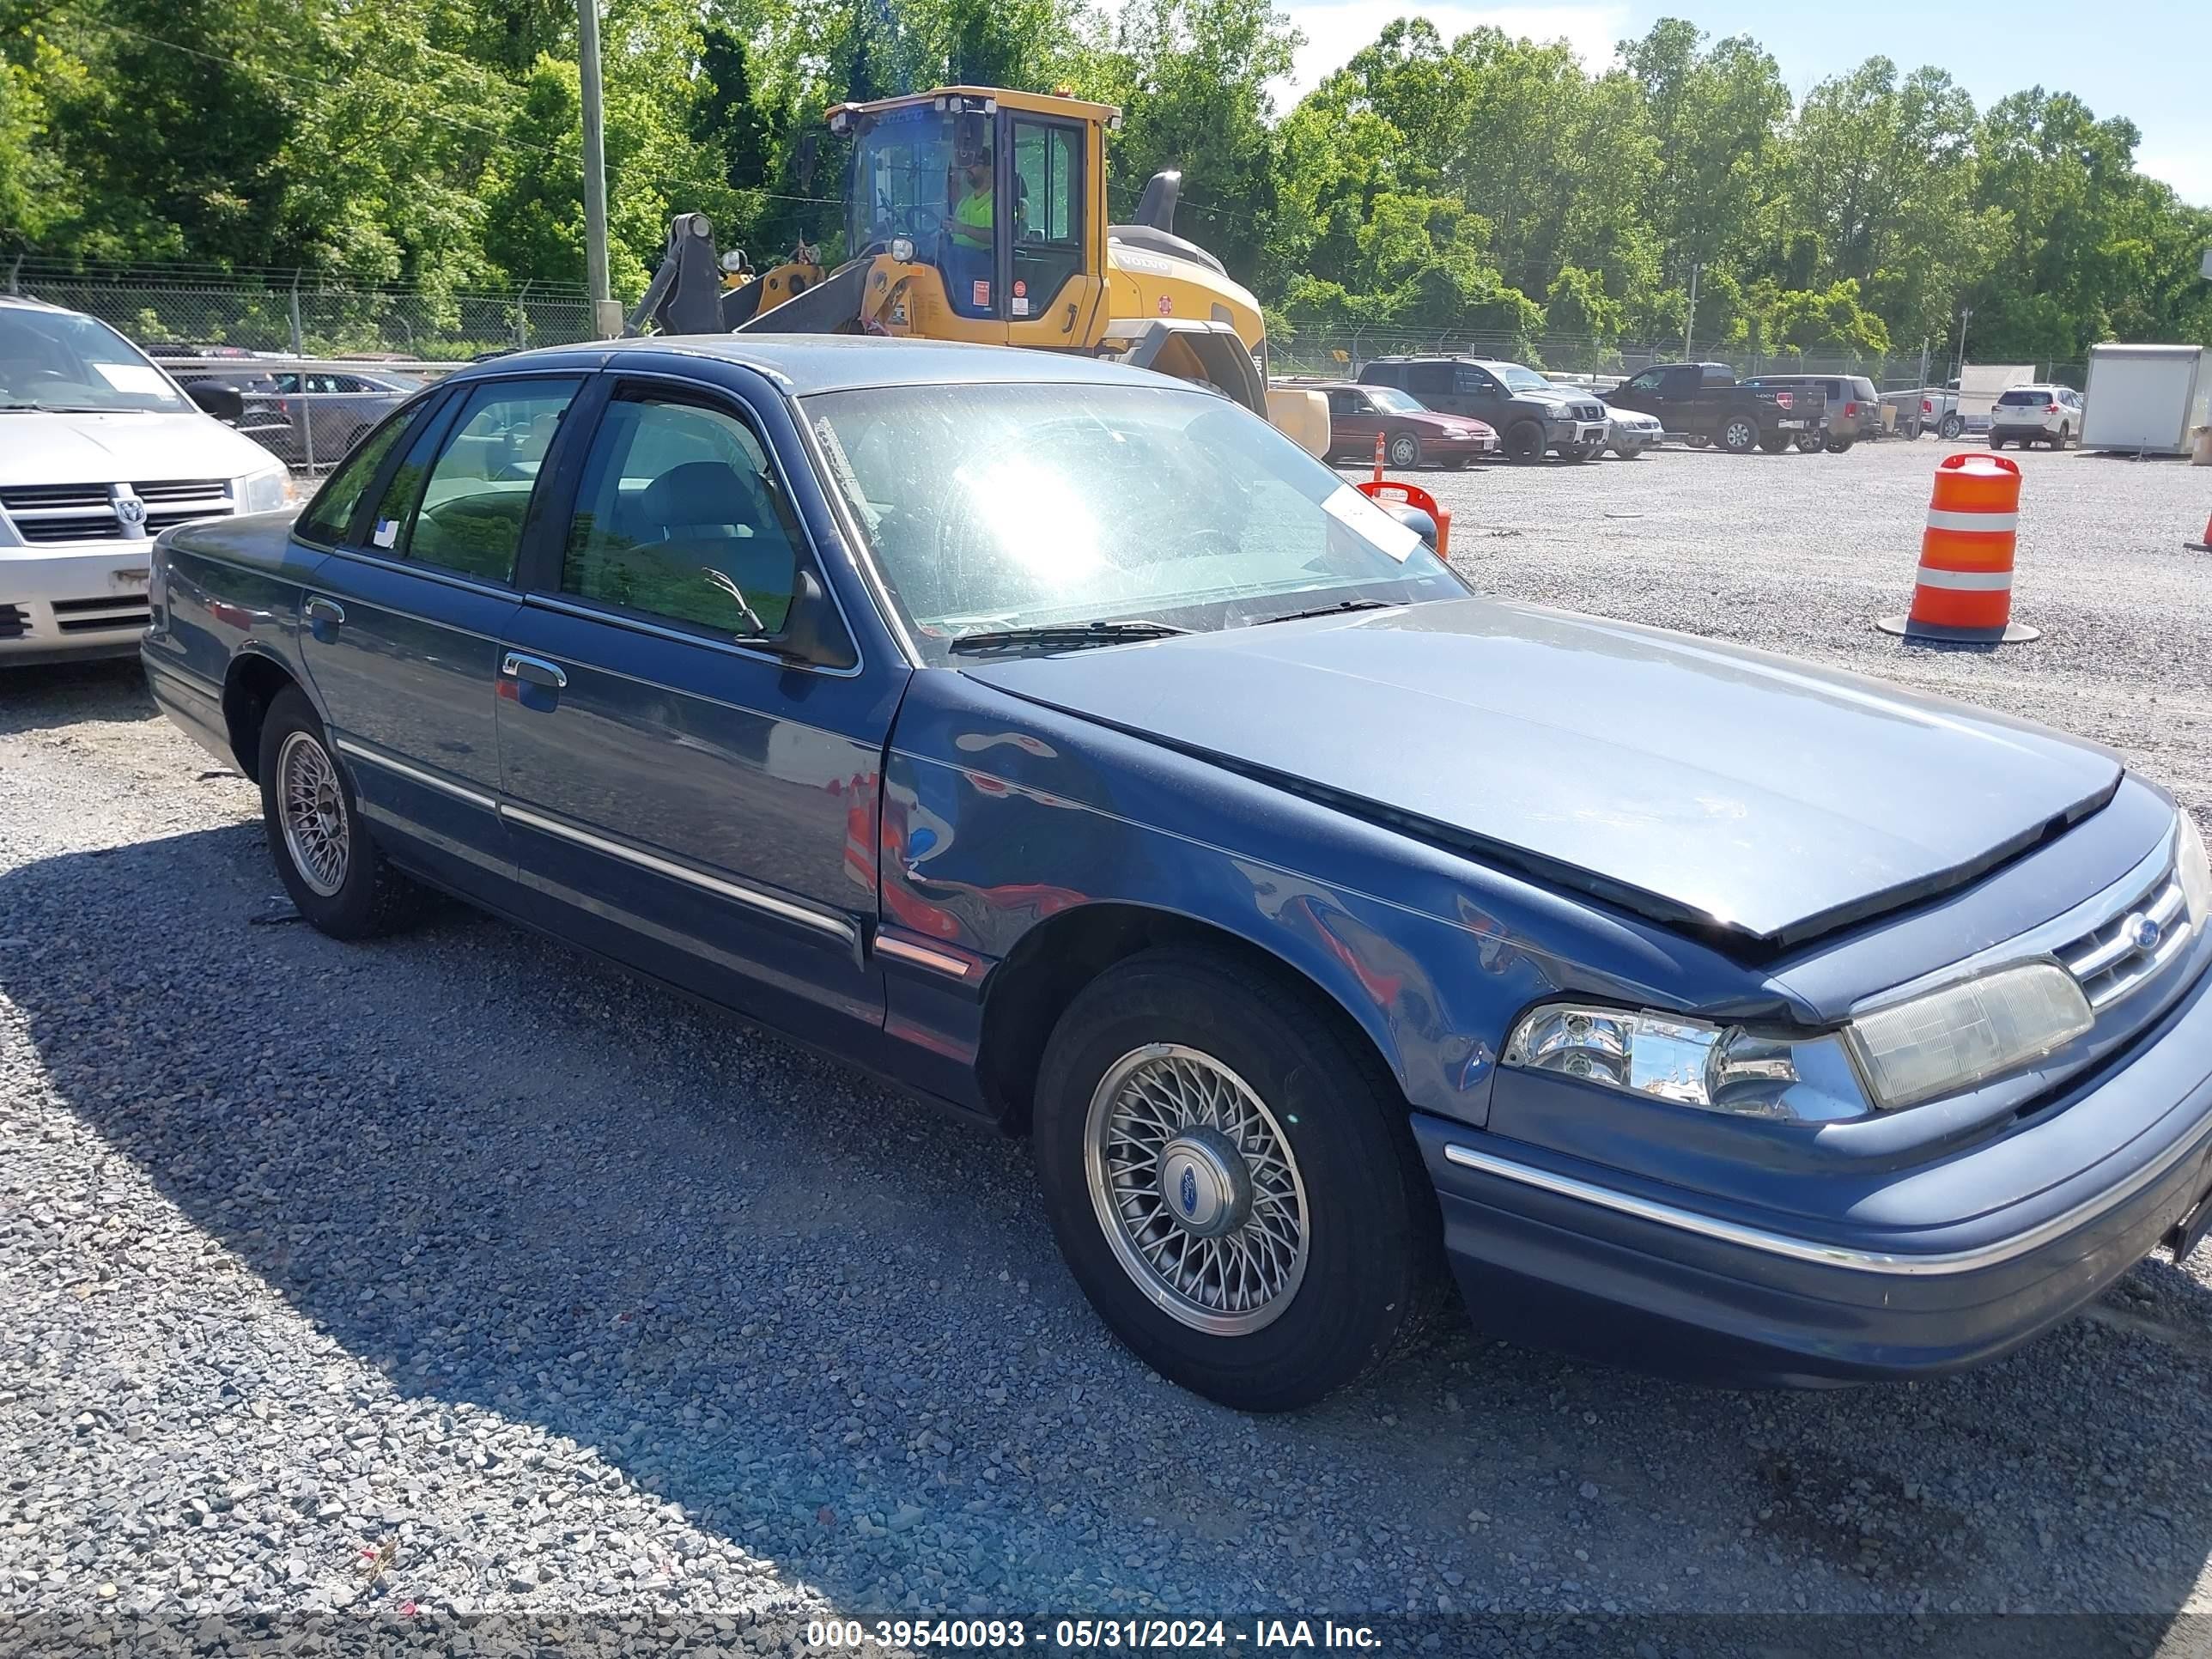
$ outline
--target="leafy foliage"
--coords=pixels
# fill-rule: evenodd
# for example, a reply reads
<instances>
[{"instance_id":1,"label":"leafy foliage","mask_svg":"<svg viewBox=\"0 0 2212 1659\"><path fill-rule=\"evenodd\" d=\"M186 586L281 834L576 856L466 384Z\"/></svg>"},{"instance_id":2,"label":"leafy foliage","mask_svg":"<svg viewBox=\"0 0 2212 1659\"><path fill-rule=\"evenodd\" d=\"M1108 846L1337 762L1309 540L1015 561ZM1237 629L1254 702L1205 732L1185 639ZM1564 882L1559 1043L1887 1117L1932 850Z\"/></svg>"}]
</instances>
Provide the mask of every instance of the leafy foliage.
<instances>
[{"instance_id":1,"label":"leafy foliage","mask_svg":"<svg viewBox=\"0 0 2212 1659\"><path fill-rule=\"evenodd\" d=\"M1968 305L1978 356L2066 363L2104 337L2212 341L2212 289L2196 274L2212 217L2135 169L2137 130L2063 93L2032 88L1979 111L1943 70L1872 58L1793 101L1773 58L1747 37L1711 40L1687 21L1664 18L1594 71L1567 48L1480 27L1449 41L1422 17L1401 18L1286 112L1271 104L1297 40L1267 0L608 0L603 33L614 278L624 293L642 286L673 210L705 210L726 240L773 257L798 238L836 245L842 153L820 122L828 104L948 82L1071 89L1125 107L1113 149L1112 206L1125 212L1153 170L1183 171L1182 230L1217 251L1285 330L1367 326L1587 342L1593 363L1618 342L1678 334L1698 270L1697 341L1718 348L1874 356L1948 343ZM224 267L331 270L431 290L580 280L583 263L574 6L557 0L0 0L0 245L85 259L191 258Z\"/></svg>"}]
</instances>

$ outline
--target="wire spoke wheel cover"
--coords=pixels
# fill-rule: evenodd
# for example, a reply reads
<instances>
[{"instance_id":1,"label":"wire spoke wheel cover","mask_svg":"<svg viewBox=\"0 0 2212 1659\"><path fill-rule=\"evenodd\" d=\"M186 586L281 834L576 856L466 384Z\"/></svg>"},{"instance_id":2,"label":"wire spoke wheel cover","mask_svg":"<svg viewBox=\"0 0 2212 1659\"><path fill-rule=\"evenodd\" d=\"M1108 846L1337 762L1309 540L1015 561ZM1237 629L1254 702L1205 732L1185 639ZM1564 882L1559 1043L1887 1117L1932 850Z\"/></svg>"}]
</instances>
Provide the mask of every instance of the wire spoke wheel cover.
<instances>
[{"instance_id":1,"label":"wire spoke wheel cover","mask_svg":"<svg viewBox=\"0 0 2212 1659\"><path fill-rule=\"evenodd\" d=\"M326 750L312 733L296 730L285 738L278 756L277 795L283 836L289 855L303 882L319 897L334 897L343 886L349 872L349 830L346 809L336 769Z\"/></svg>"},{"instance_id":2,"label":"wire spoke wheel cover","mask_svg":"<svg viewBox=\"0 0 2212 1659\"><path fill-rule=\"evenodd\" d=\"M1304 1277L1310 1253L1306 1192L1288 1139L1267 1104L1234 1071L1200 1050L1174 1044L1147 1044L1124 1055L1105 1071L1089 1103L1084 1139L1086 1176L1097 1218L1123 1270L1154 1304L1186 1326L1215 1335L1246 1335L1273 1322L1288 1308Z\"/></svg>"}]
</instances>

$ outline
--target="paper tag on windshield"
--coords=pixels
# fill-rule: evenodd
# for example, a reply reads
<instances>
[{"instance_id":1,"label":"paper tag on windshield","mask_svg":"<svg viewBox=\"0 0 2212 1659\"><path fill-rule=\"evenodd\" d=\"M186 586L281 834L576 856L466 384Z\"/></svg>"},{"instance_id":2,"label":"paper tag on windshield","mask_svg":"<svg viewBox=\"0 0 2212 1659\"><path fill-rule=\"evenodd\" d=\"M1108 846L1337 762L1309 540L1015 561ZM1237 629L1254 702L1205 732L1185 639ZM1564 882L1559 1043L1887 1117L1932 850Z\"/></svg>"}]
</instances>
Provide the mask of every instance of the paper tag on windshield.
<instances>
[{"instance_id":1,"label":"paper tag on windshield","mask_svg":"<svg viewBox=\"0 0 2212 1659\"><path fill-rule=\"evenodd\" d=\"M377 522L373 530L371 538L373 544L380 548L391 548L396 540L398 526L396 520L384 520Z\"/></svg>"},{"instance_id":2,"label":"paper tag on windshield","mask_svg":"<svg viewBox=\"0 0 2212 1659\"><path fill-rule=\"evenodd\" d=\"M1025 317L1029 315L1030 310L1029 301L1024 297L1017 295L1011 300L1012 315L1018 317Z\"/></svg>"},{"instance_id":3,"label":"paper tag on windshield","mask_svg":"<svg viewBox=\"0 0 2212 1659\"><path fill-rule=\"evenodd\" d=\"M168 385L158 369L145 364L94 362L90 366L115 390L131 394L161 396L168 392Z\"/></svg>"},{"instance_id":4,"label":"paper tag on windshield","mask_svg":"<svg viewBox=\"0 0 2212 1659\"><path fill-rule=\"evenodd\" d=\"M990 285L987 280L975 280L972 286L972 303L978 307L988 307L990 301Z\"/></svg>"},{"instance_id":5,"label":"paper tag on windshield","mask_svg":"<svg viewBox=\"0 0 2212 1659\"><path fill-rule=\"evenodd\" d=\"M1322 501L1322 509L1395 561L1402 562L1423 544L1421 536L1376 504L1372 500L1349 485L1341 485Z\"/></svg>"}]
</instances>

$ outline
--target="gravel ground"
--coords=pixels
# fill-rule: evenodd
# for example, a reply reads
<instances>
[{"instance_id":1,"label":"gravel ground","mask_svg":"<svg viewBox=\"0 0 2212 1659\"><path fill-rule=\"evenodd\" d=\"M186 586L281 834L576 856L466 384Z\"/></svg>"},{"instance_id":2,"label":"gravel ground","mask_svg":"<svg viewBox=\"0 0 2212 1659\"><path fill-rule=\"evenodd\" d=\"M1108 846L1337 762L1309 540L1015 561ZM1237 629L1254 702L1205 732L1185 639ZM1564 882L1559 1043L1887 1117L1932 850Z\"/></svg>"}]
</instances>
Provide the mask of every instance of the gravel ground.
<instances>
[{"instance_id":1,"label":"gravel ground","mask_svg":"<svg viewBox=\"0 0 2212 1659\"><path fill-rule=\"evenodd\" d=\"M155 715L131 666L23 672L0 682L0 1652L49 1652L152 1629L211 1651L240 1619L376 1616L455 1644L587 1626L656 1651L684 1630L765 1644L811 1612L1402 1613L1446 1648L1473 1639L1439 1615L1501 1615L1516 1646L1577 1630L1575 1615L2078 1611L2142 1614L2154 1641L2182 1612L2212 1613L2212 1261L2142 1266L2088 1312L1998 1367L1932 1384L1819 1394L1740 1394L1677 1386L1479 1340L1455 1322L1387 1378L1293 1419L1241 1418L1159 1383L1103 1334L1057 1261L1021 1146L961 1131L836 1067L457 909L402 939L345 947L284 921L251 791ZM1768 459L1667 452L1635 462L1437 476L1465 565L1498 592L1773 646L1988 702L2106 739L2198 807L2212 806L2212 559L2180 553L2212 503L2212 474L2075 456L2029 456L2018 614L2046 638L1996 654L1905 648L1869 626L1906 599L1936 444ZM1607 1651L1720 1650L1652 1630Z\"/></svg>"}]
</instances>

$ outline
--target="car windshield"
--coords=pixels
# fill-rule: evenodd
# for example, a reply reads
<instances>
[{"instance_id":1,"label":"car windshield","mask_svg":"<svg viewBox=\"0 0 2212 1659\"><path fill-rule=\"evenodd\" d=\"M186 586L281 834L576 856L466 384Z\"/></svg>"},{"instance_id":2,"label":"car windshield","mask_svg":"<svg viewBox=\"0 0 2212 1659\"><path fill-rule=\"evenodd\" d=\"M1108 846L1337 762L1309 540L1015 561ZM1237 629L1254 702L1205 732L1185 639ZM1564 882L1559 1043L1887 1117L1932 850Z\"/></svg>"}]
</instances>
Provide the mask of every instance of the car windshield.
<instances>
[{"instance_id":1,"label":"car windshield","mask_svg":"<svg viewBox=\"0 0 2212 1659\"><path fill-rule=\"evenodd\" d=\"M1368 393L1374 405L1383 411L1402 413L1426 412L1426 406L1413 395L1401 390L1387 387L1369 387Z\"/></svg>"},{"instance_id":2,"label":"car windshield","mask_svg":"<svg viewBox=\"0 0 2212 1659\"><path fill-rule=\"evenodd\" d=\"M901 235L914 239L927 260L947 217L955 215L967 184L966 165L993 153L993 118L978 112L939 111L924 104L894 108L865 118L855 144L848 206L848 245L855 253Z\"/></svg>"},{"instance_id":3,"label":"car windshield","mask_svg":"<svg viewBox=\"0 0 2212 1659\"><path fill-rule=\"evenodd\" d=\"M1204 632L1352 600L1401 603L1465 595L1468 587L1407 529L1273 428L1212 392L1135 385L989 385L896 386L817 395L805 404L832 477L866 528L884 582L908 628L932 660L945 660L961 635L1080 623L1143 621Z\"/></svg>"},{"instance_id":4,"label":"car windshield","mask_svg":"<svg viewBox=\"0 0 2212 1659\"><path fill-rule=\"evenodd\" d=\"M112 328L91 318L76 313L6 305L0 307L0 410L41 409L95 411L177 411L193 408L160 370Z\"/></svg>"},{"instance_id":5,"label":"car windshield","mask_svg":"<svg viewBox=\"0 0 2212 1659\"><path fill-rule=\"evenodd\" d=\"M1551 389L1552 383L1540 373L1520 365L1507 365L1494 370L1498 376L1510 391L1540 391Z\"/></svg>"}]
</instances>

